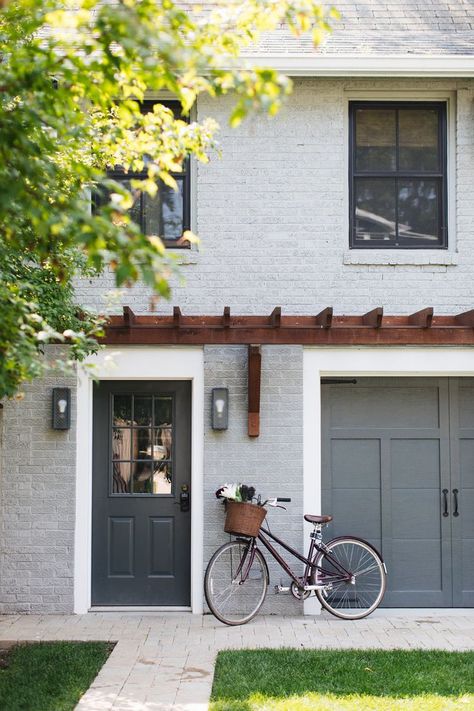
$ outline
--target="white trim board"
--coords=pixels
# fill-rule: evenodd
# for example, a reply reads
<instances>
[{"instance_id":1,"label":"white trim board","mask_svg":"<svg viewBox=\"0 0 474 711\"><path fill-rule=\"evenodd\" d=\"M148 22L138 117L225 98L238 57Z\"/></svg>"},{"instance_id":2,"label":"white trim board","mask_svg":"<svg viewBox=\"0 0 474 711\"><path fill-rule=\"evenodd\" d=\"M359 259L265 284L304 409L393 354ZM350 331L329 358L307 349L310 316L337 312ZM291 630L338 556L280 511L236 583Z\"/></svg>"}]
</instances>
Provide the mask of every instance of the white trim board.
<instances>
[{"instance_id":1,"label":"white trim board","mask_svg":"<svg viewBox=\"0 0 474 711\"><path fill-rule=\"evenodd\" d=\"M95 377L106 380L190 380L192 384L192 420L191 475L192 505L191 512L191 608L193 613L201 614L203 609L203 460L204 406L204 374L203 351L202 347L140 347L127 346L118 348L106 347L96 355L87 359L87 364L93 364ZM82 370L78 373L77 396L77 441L76 466L76 508L74 566L74 612L79 615L88 612L91 607L91 574L92 552L91 546L92 506L92 408L93 390L91 377Z\"/></svg>"},{"instance_id":2,"label":"white trim board","mask_svg":"<svg viewBox=\"0 0 474 711\"><path fill-rule=\"evenodd\" d=\"M402 347L380 347L314 348L308 347L303 350L303 497L305 513L321 514L321 396L320 385L321 377L330 376L352 377L389 376L397 377L436 376L440 377L461 376L474 376L474 348L438 347L434 348ZM311 597L304 602L304 614L320 614L320 608L316 598ZM305 531L305 548L307 544L308 527Z\"/></svg>"},{"instance_id":3,"label":"white trim board","mask_svg":"<svg viewBox=\"0 0 474 711\"><path fill-rule=\"evenodd\" d=\"M305 54L263 54L250 54L241 56L238 66L268 66L292 76L324 76L333 77L343 76L424 77L474 77L474 55L380 55L342 54L326 55L314 52Z\"/></svg>"}]
</instances>

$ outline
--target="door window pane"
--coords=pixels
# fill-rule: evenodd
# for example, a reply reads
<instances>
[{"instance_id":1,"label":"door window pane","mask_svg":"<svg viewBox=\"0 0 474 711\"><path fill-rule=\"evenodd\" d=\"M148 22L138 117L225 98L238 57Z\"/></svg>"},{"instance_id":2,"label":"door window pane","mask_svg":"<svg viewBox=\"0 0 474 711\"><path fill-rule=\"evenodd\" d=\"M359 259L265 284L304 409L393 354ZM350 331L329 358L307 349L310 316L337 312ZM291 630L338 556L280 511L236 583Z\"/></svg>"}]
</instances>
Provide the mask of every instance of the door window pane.
<instances>
[{"instance_id":1,"label":"door window pane","mask_svg":"<svg viewBox=\"0 0 474 711\"><path fill-rule=\"evenodd\" d=\"M122 460L130 460L131 456L131 442L132 432L130 429L120 428L114 428L112 436L112 453L113 459Z\"/></svg>"},{"instance_id":2,"label":"door window pane","mask_svg":"<svg viewBox=\"0 0 474 711\"><path fill-rule=\"evenodd\" d=\"M400 180L398 192L399 230L399 236L408 242L413 240L426 242L427 247L438 240L439 208L439 190L437 181L431 180Z\"/></svg>"},{"instance_id":3,"label":"door window pane","mask_svg":"<svg viewBox=\"0 0 474 711\"><path fill-rule=\"evenodd\" d=\"M111 457L111 489L113 494L148 494L169 495L173 493L172 471L173 449L173 396L122 394L118 394L113 396L111 438L112 436Z\"/></svg>"},{"instance_id":4,"label":"door window pane","mask_svg":"<svg viewBox=\"0 0 474 711\"><path fill-rule=\"evenodd\" d=\"M131 395L113 395L113 407L114 425L123 426L129 426L131 423L131 412L132 408L131 405L132 399Z\"/></svg>"},{"instance_id":5,"label":"door window pane","mask_svg":"<svg viewBox=\"0 0 474 711\"><path fill-rule=\"evenodd\" d=\"M396 111L391 109L364 109L357 110L356 115L356 171L391 171L396 169Z\"/></svg>"},{"instance_id":6,"label":"door window pane","mask_svg":"<svg viewBox=\"0 0 474 711\"><path fill-rule=\"evenodd\" d=\"M162 462L155 466L153 477L153 494L172 494L172 462Z\"/></svg>"},{"instance_id":7,"label":"door window pane","mask_svg":"<svg viewBox=\"0 0 474 711\"><path fill-rule=\"evenodd\" d=\"M150 460L146 460L134 462L132 466L133 476L133 493L153 493L152 488L153 466L151 459Z\"/></svg>"},{"instance_id":8,"label":"door window pane","mask_svg":"<svg viewBox=\"0 0 474 711\"><path fill-rule=\"evenodd\" d=\"M155 426L170 426L172 423L172 398L166 397L154 397L154 422Z\"/></svg>"},{"instance_id":9,"label":"door window pane","mask_svg":"<svg viewBox=\"0 0 474 711\"><path fill-rule=\"evenodd\" d=\"M404 109L399 112L399 171L437 171L439 167L439 112L434 110L416 110Z\"/></svg>"},{"instance_id":10,"label":"door window pane","mask_svg":"<svg viewBox=\"0 0 474 711\"><path fill-rule=\"evenodd\" d=\"M394 241L396 233L395 214L395 181L391 179L371 179L359 178L356 182L356 194L355 227L356 239L361 241L382 240L387 242Z\"/></svg>"},{"instance_id":11,"label":"door window pane","mask_svg":"<svg viewBox=\"0 0 474 711\"><path fill-rule=\"evenodd\" d=\"M144 459L152 457L152 444L151 429L133 429L133 459Z\"/></svg>"},{"instance_id":12,"label":"door window pane","mask_svg":"<svg viewBox=\"0 0 474 711\"><path fill-rule=\"evenodd\" d=\"M134 425L145 425L150 426L152 423L152 397L139 397L135 396L134 401Z\"/></svg>"},{"instance_id":13,"label":"door window pane","mask_svg":"<svg viewBox=\"0 0 474 711\"><path fill-rule=\"evenodd\" d=\"M113 493L118 494L130 493L130 489L131 467L130 462L123 462L113 461L113 485L112 487Z\"/></svg>"}]
</instances>

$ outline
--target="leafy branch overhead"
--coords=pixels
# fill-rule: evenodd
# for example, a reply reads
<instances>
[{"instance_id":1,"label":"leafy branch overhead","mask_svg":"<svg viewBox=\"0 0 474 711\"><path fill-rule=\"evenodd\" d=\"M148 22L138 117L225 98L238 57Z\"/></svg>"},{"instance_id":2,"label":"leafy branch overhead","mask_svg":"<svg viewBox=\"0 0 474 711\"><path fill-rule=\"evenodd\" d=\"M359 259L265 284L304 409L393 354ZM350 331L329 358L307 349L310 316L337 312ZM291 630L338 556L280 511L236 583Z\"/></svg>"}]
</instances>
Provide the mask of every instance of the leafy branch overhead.
<instances>
[{"instance_id":1,"label":"leafy branch overhead","mask_svg":"<svg viewBox=\"0 0 474 711\"><path fill-rule=\"evenodd\" d=\"M175 175L180 173L189 155L205 164L216 145L217 124L211 117L198 121L175 117L170 109L157 104L151 112L141 113L140 104L147 96L173 96L181 103L183 117L189 117L200 93L214 98L231 93L234 103L229 123L235 127L250 111L261 110L273 116L291 90L291 80L268 68L245 67L241 56L266 33L286 24L293 33L311 32L316 43L338 14L310 0L248 0L185 10L169 0L119 0L113 3L96 0L13 0L0 2L0 159L0 270L3 284L0 294L0 308L13 325L9 332L0 331L2 361L16 351L21 338L31 345L27 359L20 350L12 361L23 365L8 385L0 371L0 395L13 393L16 386L39 373L38 357L39 331L20 331L29 311L40 316L57 337L72 329L53 327L53 322L69 325L77 316L71 285L75 273L113 269L118 287L141 280L161 296L169 296L169 278L176 266L159 235L144 235L129 213L134 197L123 185L107 176L107 169L118 165L124 172L144 172L145 178L131 183L131 190L155 195L161 184L176 189ZM56 285L58 298L54 315L43 307L42 278L35 277L36 288L31 292L31 269L46 273L49 287ZM84 348L75 354L83 356L91 346L87 338L95 336L93 322L75 332L78 339L84 334ZM91 211L91 190L106 193L109 198ZM12 258L17 266L14 282L7 266ZM68 299L60 299L65 285Z\"/></svg>"}]
</instances>

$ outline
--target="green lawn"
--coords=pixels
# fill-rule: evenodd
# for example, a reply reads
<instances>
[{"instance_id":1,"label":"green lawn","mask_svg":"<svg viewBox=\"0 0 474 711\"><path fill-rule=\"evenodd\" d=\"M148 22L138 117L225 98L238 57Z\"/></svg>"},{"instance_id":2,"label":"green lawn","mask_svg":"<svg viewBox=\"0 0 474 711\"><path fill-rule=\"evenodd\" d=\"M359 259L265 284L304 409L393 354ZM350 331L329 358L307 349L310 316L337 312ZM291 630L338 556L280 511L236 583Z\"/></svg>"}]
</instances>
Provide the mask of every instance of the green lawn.
<instances>
[{"instance_id":1,"label":"green lawn","mask_svg":"<svg viewBox=\"0 0 474 711\"><path fill-rule=\"evenodd\" d=\"M474 652L409 651L349 650L306 650L285 649L281 650L249 650L220 652L217 658L211 702L211 711L432 711L474 710Z\"/></svg>"},{"instance_id":2,"label":"green lawn","mask_svg":"<svg viewBox=\"0 0 474 711\"><path fill-rule=\"evenodd\" d=\"M99 642L54 642L44 643L20 644L0 655L0 709L7 711L72 711L80 698L90 685L109 655L113 645Z\"/></svg>"}]
</instances>

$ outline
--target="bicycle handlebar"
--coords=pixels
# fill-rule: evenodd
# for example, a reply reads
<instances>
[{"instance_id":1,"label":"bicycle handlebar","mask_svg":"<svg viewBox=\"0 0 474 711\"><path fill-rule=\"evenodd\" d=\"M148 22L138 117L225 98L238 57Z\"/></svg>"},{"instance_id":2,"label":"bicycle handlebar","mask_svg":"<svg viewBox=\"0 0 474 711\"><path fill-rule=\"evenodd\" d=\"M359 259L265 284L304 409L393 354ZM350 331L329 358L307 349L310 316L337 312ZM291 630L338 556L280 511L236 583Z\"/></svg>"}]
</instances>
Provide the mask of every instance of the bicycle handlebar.
<instances>
[{"instance_id":1,"label":"bicycle handlebar","mask_svg":"<svg viewBox=\"0 0 474 711\"><path fill-rule=\"evenodd\" d=\"M285 498L279 497L275 500L277 500L277 502L291 502L291 498Z\"/></svg>"}]
</instances>

